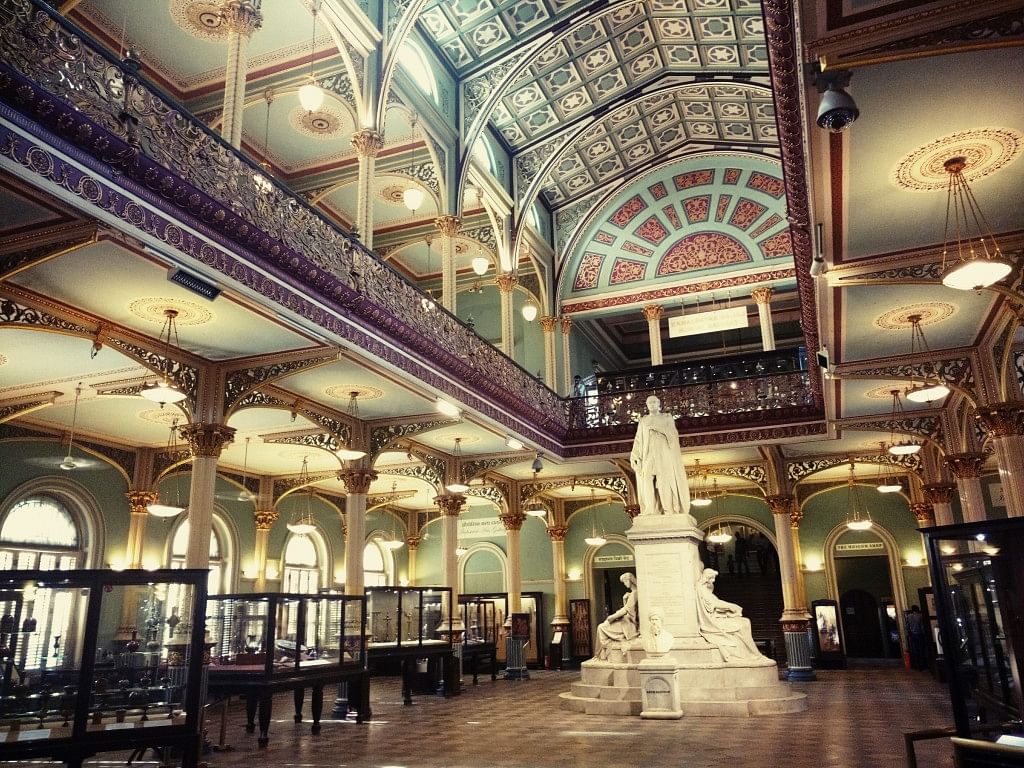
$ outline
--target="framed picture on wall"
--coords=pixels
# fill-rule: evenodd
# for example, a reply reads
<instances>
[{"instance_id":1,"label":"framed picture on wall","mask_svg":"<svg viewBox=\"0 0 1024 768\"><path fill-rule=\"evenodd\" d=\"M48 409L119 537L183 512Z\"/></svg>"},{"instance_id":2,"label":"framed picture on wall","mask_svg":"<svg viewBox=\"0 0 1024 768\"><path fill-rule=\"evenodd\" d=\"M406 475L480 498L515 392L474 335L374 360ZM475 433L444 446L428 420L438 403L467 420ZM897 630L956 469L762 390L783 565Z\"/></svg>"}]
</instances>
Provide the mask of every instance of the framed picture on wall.
<instances>
[{"instance_id":1,"label":"framed picture on wall","mask_svg":"<svg viewBox=\"0 0 1024 768\"><path fill-rule=\"evenodd\" d=\"M845 653L843 647L837 602L833 600L817 600L812 602L812 616L815 630L813 634L815 645L815 653L819 667L826 668L845 668Z\"/></svg>"},{"instance_id":2,"label":"framed picture on wall","mask_svg":"<svg viewBox=\"0 0 1024 768\"><path fill-rule=\"evenodd\" d=\"M593 654L591 631L591 607L589 599L572 599L570 603L570 630L572 646L572 659L576 661L589 659Z\"/></svg>"}]
</instances>

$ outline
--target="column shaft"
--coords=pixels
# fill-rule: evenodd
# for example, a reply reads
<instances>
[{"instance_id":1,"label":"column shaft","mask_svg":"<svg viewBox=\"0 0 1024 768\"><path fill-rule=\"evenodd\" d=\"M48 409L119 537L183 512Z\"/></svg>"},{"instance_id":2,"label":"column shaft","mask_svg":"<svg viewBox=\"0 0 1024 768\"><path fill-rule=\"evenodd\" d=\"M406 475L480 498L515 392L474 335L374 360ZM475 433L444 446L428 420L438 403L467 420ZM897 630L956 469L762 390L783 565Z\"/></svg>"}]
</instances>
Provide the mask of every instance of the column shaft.
<instances>
[{"instance_id":1,"label":"column shaft","mask_svg":"<svg viewBox=\"0 0 1024 768\"><path fill-rule=\"evenodd\" d=\"M663 364L662 343L660 322L663 312L663 307L656 304L644 306L642 313L648 324L651 365L658 366Z\"/></svg>"},{"instance_id":2,"label":"column shaft","mask_svg":"<svg viewBox=\"0 0 1024 768\"><path fill-rule=\"evenodd\" d=\"M407 579L408 585L412 586L416 585L416 573L417 555L418 547L421 541L421 537L417 535L409 535L406 540L406 544L408 548L408 564Z\"/></svg>"},{"instance_id":3,"label":"column shaft","mask_svg":"<svg viewBox=\"0 0 1024 768\"><path fill-rule=\"evenodd\" d=\"M188 548L186 554L186 568L209 569L209 549L212 532L212 524L217 463L223 447L232 441L235 429L223 425L208 423L191 423L180 429L181 436L188 441L193 457L188 511L189 529Z\"/></svg>"},{"instance_id":4,"label":"column shaft","mask_svg":"<svg viewBox=\"0 0 1024 768\"><path fill-rule=\"evenodd\" d=\"M274 509L256 511L255 519L255 533L254 556L256 571L256 577L254 588L257 592L266 591L266 576L268 553L268 543L270 530L279 517L279 513Z\"/></svg>"},{"instance_id":5,"label":"column shaft","mask_svg":"<svg viewBox=\"0 0 1024 768\"><path fill-rule=\"evenodd\" d=\"M147 505L159 499L158 491L138 490L133 490L126 493L129 501L130 511L130 517L124 564L125 568L136 569L142 567L144 535L148 516Z\"/></svg>"},{"instance_id":6,"label":"column shaft","mask_svg":"<svg viewBox=\"0 0 1024 768\"><path fill-rule=\"evenodd\" d=\"M222 7L221 14L228 28L227 49L227 57L223 103L222 135L235 148L240 148L245 104L245 91L247 75L247 46L252 33L260 27L262 20L259 10L250 0L227 0Z\"/></svg>"},{"instance_id":7,"label":"column shaft","mask_svg":"<svg viewBox=\"0 0 1024 768\"><path fill-rule=\"evenodd\" d=\"M378 476L372 470L355 469L338 473L338 477L345 484L346 490L345 521L346 525L345 554L345 594L363 596L364 588L363 551L365 547L367 494L370 483Z\"/></svg>"},{"instance_id":8,"label":"column shaft","mask_svg":"<svg viewBox=\"0 0 1024 768\"><path fill-rule=\"evenodd\" d=\"M570 336L572 325L572 319L563 315L560 320L562 335L563 367L563 377L561 394L564 396L572 396L572 380L570 349Z\"/></svg>"},{"instance_id":9,"label":"column shaft","mask_svg":"<svg viewBox=\"0 0 1024 768\"><path fill-rule=\"evenodd\" d=\"M455 255L455 238L460 226L459 218L449 215L438 217L435 221L435 225L440 233L442 261L442 295L441 300L442 306L452 313L456 314L457 302L457 293Z\"/></svg>"},{"instance_id":10,"label":"column shaft","mask_svg":"<svg viewBox=\"0 0 1024 768\"><path fill-rule=\"evenodd\" d=\"M798 528L802 515L792 495L778 495L768 497L767 501L773 514L784 606L781 622L786 646L786 652L789 680L814 680L815 676L812 666L807 632L809 615L805 605L801 604L801 591L794 540L793 528Z\"/></svg>"},{"instance_id":11,"label":"column shaft","mask_svg":"<svg viewBox=\"0 0 1024 768\"><path fill-rule=\"evenodd\" d=\"M776 349L773 324L771 314L770 300L772 295L772 288L768 287L761 287L752 291L752 296L757 304L762 340L763 351L772 351Z\"/></svg>"},{"instance_id":12,"label":"column shaft","mask_svg":"<svg viewBox=\"0 0 1024 768\"><path fill-rule=\"evenodd\" d=\"M509 358L514 359L513 293L517 278L511 273L502 273L497 276L496 281L500 295L501 327L501 349Z\"/></svg>"},{"instance_id":13,"label":"column shaft","mask_svg":"<svg viewBox=\"0 0 1024 768\"><path fill-rule=\"evenodd\" d=\"M539 322L541 326L543 334L545 367L544 371L545 384L554 391L557 391L556 368L556 357L554 337L554 333L557 321L556 317L548 315L540 318Z\"/></svg>"},{"instance_id":14,"label":"column shaft","mask_svg":"<svg viewBox=\"0 0 1024 768\"><path fill-rule=\"evenodd\" d=\"M356 151L358 162L357 192L355 228L362 243L372 250L373 244L373 211L372 188L375 171L376 158L383 145L383 136L373 129L363 129L352 135L351 144Z\"/></svg>"},{"instance_id":15,"label":"column shaft","mask_svg":"<svg viewBox=\"0 0 1024 768\"><path fill-rule=\"evenodd\" d=\"M964 522L978 522L986 519L986 511L980 481L981 468L985 459L985 455L980 453L960 453L946 456L946 461L955 476L957 488L961 501L961 506Z\"/></svg>"}]
</instances>

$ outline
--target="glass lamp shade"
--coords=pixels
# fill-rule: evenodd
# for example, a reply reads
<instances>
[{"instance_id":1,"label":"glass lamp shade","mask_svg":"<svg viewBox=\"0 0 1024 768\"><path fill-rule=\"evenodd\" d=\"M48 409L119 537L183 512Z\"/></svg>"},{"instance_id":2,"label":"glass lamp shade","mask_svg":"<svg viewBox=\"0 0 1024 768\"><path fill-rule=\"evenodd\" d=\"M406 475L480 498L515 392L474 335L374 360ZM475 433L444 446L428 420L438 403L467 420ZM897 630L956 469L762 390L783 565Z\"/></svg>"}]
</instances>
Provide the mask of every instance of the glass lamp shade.
<instances>
[{"instance_id":1,"label":"glass lamp shade","mask_svg":"<svg viewBox=\"0 0 1024 768\"><path fill-rule=\"evenodd\" d=\"M423 202L425 196L423 191L415 187L409 187L403 191L402 196L404 205L411 211L415 212Z\"/></svg>"},{"instance_id":2,"label":"glass lamp shade","mask_svg":"<svg viewBox=\"0 0 1024 768\"><path fill-rule=\"evenodd\" d=\"M538 306L531 302L524 305L521 310L523 317L527 322L531 322L536 319L538 312Z\"/></svg>"},{"instance_id":3,"label":"glass lamp shade","mask_svg":"<svg viewBox=\"0 0 1024 768\"><path fill-rule=\"evenodd\" d=\"M701 496L691 498L691 506L702 507L710 506L712 504L712 500L710 498Z\"/></svg>"},{"instance_id":4,"label":"glass lamp shade","mask_svg":"<svg viewBox=\"0 0 1024 768\"><path fill-rule=\"evenodd\" d=\"M469 486L466 484L458 482L446 485L446 489L450 492L459 494L464 493L469 490Z\"/></svg>"},{"instance_id":5,"label":"glass lamp shade","mask_svg":"<svg viewBox=\"0 0 1024 768\"><path fill-rule=\"evenodd\" d=\"M733 538L732 535L722 530L720 530L709 534L705 537L708 542L715 544L725 544Z\"/></svg>"},{"instance_id":6,"label":"glass lamp shade","mask_svg":"<svg viewBox=\"0 0 1024 768\"><path fill-rule=\"evenodd\" d=\"M858 531L869 530L873 524L871 520L867 519L854 519L848 521L846 524L848 529Z\"/></svg>"},{"instance_id":7,"label":"glass lamp shade","mask_svg":"<svg viewBox=\"0 0 1024 768\"><path fill-rule=\"evenodd\" d=\"M298 97L303 108L308 112L314 112L320 109L324 102L324 92L314 80L311 81L301 86L298 92Z\"/></svg>"},{"instance_id":8,"label":"glass lamp shade","mask_svg":"<svg viewBox=\"0 0 1024 768\"><path fill-rule=\"evenodd\" d=\"M387 539L380 541L381 545L386 549L391 550L396 550L402 548L405 543L398 539Z\"/></svg>"},{"instance_id":9,"label":"glass lamp shade","mask_svg":"<svg viewBox=\"0 0 1024 768\"><path fill-rule=\"evenodd\" d=\"M933 382L914 387L906 391L905 396L907 400L919 403L927 403L944 398L951 392L950 388L940 382Z\"/></svg>"},{"instance_id":10,"label":"glass lamp shade","mask_svg":"<svg viewBox=\"0 0 1024 768\"><path fill-rule=\"evenodd\" d=\"M902 490L902 485L896 482L885 480L877 486L877 490L881 493L895 493Z\"/></svg>"},{"instance_id":11,"label":"glass lamp shade","mask_svg":"<svg viewBox=\"0 0 1024 768\"><path fill-rule=\"evenodd\" d=\"M921 444L919 443L907 441L895 443L889 446L888 451L889 455L899 456L912 455L918 453L921 449Z\"/></svg>"},{"instance_id":12,"label":"glass lamp shade","mask_svg":"<svg viewBox=\"0 0 1024 768\"><path fill-rule=\"evenodd\" d=\"M357 460L366 456L366 452L364 451L354 450L346 448L341 448L334 452L339 458L345 461Z\"/></svg>"},{"instance_id":13,"label":"glass lamp shade","mask_svg":"<svg viewBox=\"0 0 1024 768\"><path fill-rule=\"evenodd\" d=\"M316 528L315 524L308 522L304 518L297 521L288 523L286 528L297 535L306 535L313 532Z\"/></svg>"},{"instance_id":14,"label":"glass lamp shade","mask_svg":"<svg viewBox=\"0 0 1024 768\"><path fill-rule=\"evenodd\" d=\"M942 278L943 285L960 290L976 290L988 287L1005 277L1012 271L1012 266L1007 262L1000 259L978 258L962 262L945 272Z\"/></svg>"},{"instance_id":15,"label":"glass lamp shade","mask_svg":"<svg viewBox=\"0 0 1024 768\"><path fill-rule=\"evenodd\" d=\"M547 517L547 509L538 503L524 509L525 514L535 517L542 518Z\"/></svg>"},{"instance_id":16,"label":"glass lamp shade","mask_svg":"<svg viewBox=\"0 0 1024 768\"><path fill-rule=\"evenodd\" d=\"M471 262L473 271L476 275L481 276L485 275L489 268L489 263L488 259L482 256L474 257Z\"/></svg>"},{"instance_id":17,"label":"glass lamp shade","mask_svg":"<svg viewBox=\"0 0 1024 768\"><path fill-rule=\"evenodd\" d=\"M591 536L584 539L585 543L589 546L596 547L600 547L607 543L607 539L602 536Z\"/></svg>"},{"instance_id":18,"label":"glass lamp shade","mask_svg":"<svg viewBox=\"0 0 1024 768\"><path fill-rule=\"evenodd\" d=\"M185 507L156 503L151 503L146 508L148 513L156 517L163 518L170 518L178 515L185 511Z\"/></svg>"},{"instance_id":19,"label":"glass lamp shade","mask_svg":"<svg viewBox=\"0 0 1024 768\"><path fill-rule=\"evenodd\" d=\"M182 391L172 384L165 378L152 385L147 385L143 386L139 393L141 397L161 405L179 403L188 396Z\"/></svg>"}]
</instances>

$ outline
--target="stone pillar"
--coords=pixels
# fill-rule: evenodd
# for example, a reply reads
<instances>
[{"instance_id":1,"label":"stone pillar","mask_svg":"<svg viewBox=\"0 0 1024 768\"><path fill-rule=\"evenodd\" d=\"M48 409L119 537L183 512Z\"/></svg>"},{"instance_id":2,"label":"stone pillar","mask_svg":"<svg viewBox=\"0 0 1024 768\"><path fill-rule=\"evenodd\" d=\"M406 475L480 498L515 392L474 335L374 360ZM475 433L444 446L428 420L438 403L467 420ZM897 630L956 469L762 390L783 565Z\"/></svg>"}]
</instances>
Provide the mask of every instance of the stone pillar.
<instances>
[{"instance_id":1,"label":"stone pillar","mask_svg":"<svg viewBox=\"0 0 1024 768\"><path fill-rule=\"evenodd\" d=\"M799 528L804 514L795 501L790 508L790 528L797 581L797 604L807 607L809 603L807 597L804 574L802 568L802 552L799 533Z\"/></svg>"},{"instance_id":2,"label":"stone pillar","mask_svg":"<svg viewBox=\"0 0 1024 768\"><path fill-rule=\"evenodd\" d=\"M511 614L521 612L522 608L521 598L522 586L521 553L521 529L526 517L522 512L505 514L499 516L505 528L507 541L508 581L508 614L506 618L506 627L511 627ZM525 661L524 642L521 638L506 636L506 679L527 679L529 676Z\"/></svg>"},{"instance_id":3,"label":"stone pillar","mask_svg":"<svg viewBox=\"0 0 1024 768\"><path fill-rule=\"evenodd\" d=\"M556 524L548 527L547 532L551 540L552 548L554 599L554 616L550 624L554 632L562 632L563 636L561 649L563 665L572 659L569 638L569 623L564 544L568 529L568 525Z\"/></svg>"},{"instance_id":4,"label":"stone pillar","mask_svg":"<svg viewBox=\"0 0 1024 768\"><path fill-rule=\"evenodd\" d=\"M651 366L658 366L663 364L662 346L660 320L663 314L663 306L656 304L645 305L642 311L643 316L648 324Z\"/></svg>"},{"instance_id":5,"label":"stone pillar","mask_svg":"<svg viewBox=\"0 0 1024 768\"><path fill-rule=\"evenodd\" d=\"M1024 517L1024 402L1017 401L981 406L977 409L977 416L991 439L994 449L1008 517Z\"/></svg>"},{"instance_id":6,"label":"stone pillar","mask_svg":"<svg viewBox=\"0 0 1024 768\"><path fill-rule=\"evenodd\" d=\"M934 512L931 505L926 502L911 502L910 509L917 522L918 528L926 528L935 526L935 521ZM928 549L926 545L924 534L920 534L923 557L922 562L927 562L928 554ZM926 569L926 576L930 584L930 569Z\"/></svg>"},{"instance_id":7,"label":"stone pillar","mask_svg":"<svg viewBox=\"0 0 1024 768\"><path fill-rule=\"evenodd\" d=\"M956 484L959 494L964 522L978 522L986 519L986 513L980 481L981 468L986 458L985 454L979 453L963 453L946 455L946 461L956 479Z\"/></svg>"},{"instance_id":8,"label":"stone pillar","mask_svg":"<svg viewBox=\"0 0 1024 768\"><path fill-rule=\"evenodd\" d=\"M435 219L435 225L440 234L442 274L442 291L441 302L443 307L453 314L456 313L457 294L455 258L455 238L461 223L458 217L450 215L444 215Z\"/></svg>"},{"instance_id":9,"label":"stone pillar","mask_svg":"<svg viewBox=\"0 0 1024 768\"><path fill-rule=\"evenodd\" d=\"M771 287L764 286L754 289L751 295L757 305L762 339L763 351L772 351L776 349L771 313L770 301L773 291Z\"/></svg>"},{"instance_id":10,"label":"stone pillar","mask_svg":"<svg viewBox=\"0 0 1024 768\"><path fill-rule=\"evenodd\" d=\"M185 568L209 569L209 549L212 532L212 523L217 463L223 447L233 441L235 429L222 424L210 423L192 423L180 428L180 434L189 444L193 458L188 510L189 536Z\"/></svg>"},{"instance_id":11,"label":"stone pillar","mask_svg":"<svg viewBox=\"0 0 1024 768\"><path fill-rule=\"evenodd\" d=\"M500 296L501 328L501 349L509 358L513 358L514 348L513 300L513 293L517 280L516 276L509 272L497 274L496 281Z\"/></svg>"},{"instance_id":12,"label":"stone pillar","mask_svg":"<svg viewBox=\"0 0 1024 768\"><path fill-rule=\"evenodd\" d=\"M372 187L375 171L376 158L384 143L382 134L372 129L364 128L355 133L351 140L351 146L355 149L358 162L358 169L355 229L361 242L370 250L373 246L373 210Z\"/></svg>"},{"instance_id":13,"label":"stone pillar","mask_svg":"<svg viewBox=\"0 0 1024 768\"><path fill-rule=\"evenodd\" d=\"M946 483L936 483L934 484L924 484L923 489L924 499L932 508L935 526L943 526L953 524L954 522L951 504L952 495L957 486Z\"/></svg>"},{"instance_id":14,"label":"stone pillar","mask_svg":"<svg viewBox=\"0 0 1024 768\"><path fill-rule=\"evenodd\" d=\"M461 611L458 606L459 594L458 567L458 558L456 551L458 540L458 518L461 511L466 502L466 497L461 494L446 494L436 496L434 500L442 516L442 549L444 586L452 588L453 625L459 633L464 629L461 617Z\"/></svg>"},{"instance_id":15,"label":"stone pillar","mask_svg":"<svg viewBox=\"0 0 1024 768\"><path fill-rule=\"evenodd\" d=\"M266 592L266 577L268 546L269 533L273 525L279 518L279 513L273 509L259 510L255 513L255 547L254 556L257 575L254 586L254 592Z\"/></svg>"},{"instance_id":16,"label":"stone pillar","mask_svg":"<svg viewBox=\"0 0 1024 768\"><path fill-rule=\"evenodd\" d=\"M546 385L554 391L557 391L556 369L556 359L554 337L554 333L557 322L556 316L546 315L540 318L539 322L543 333L544 345L545 371L544 377Z\"/></svg>"},{"instance_id":17,"label":"stone pillar","mask_svg":"<svg viewBox=\"0 0 1024 768\"><path fill-rule=\"evenodd\" d=\"M570 336L572 325L572 319L564 315L560 317L560 324L562 335L563 367L563 388L562 392L563 396L571 396L572 392L572 379L570 349Z\"/></svg>"},{"instance_id":18,"label":"stone pillar","mask_svg":"<svg viewBox=\"0 0 1024 768\"><path fill-rule=\"evenodd\" d=\"M416 563L418 547L421 543L422 537L418 535L411 535L406 538L406 543L408 550L408 565L407 580L409 586L416 586Z\"/></svg>"},{"instance_id":19,"label":"stone pillar","mask_svg":"<svg viewBox=\"0 0 1024 768\"><path fill-rule=\"evenodd\" d=\"M130 508L130 518L124 564L124 568L136 569L142 566L144 536L148 512L147 508L150 503L155 503L159 497L158 491L152 490L131 490L126 493Z\"/></svg>"},{"instance_id":20,"label":"stone pillar","mask_svg":"<svg viewBox=\"0 0 1024 768\"><path fill-rule=\"evenodd\" d=\"M228 30L227 45L227 58L223 104L222 136L235 148L240 148L245 104L245 90L247 74L247 47L252 33L261 27L262 21L258 3L251 0L225 0L221 5L220 13Z\"/></svg>"},{"instance_id":21,"label":"stone pillar","mask_svg":"<svg viewBox=\"0 0 1024 768\"><path fill-rule=\"evenodd\" d=\"M789 680L815 680L811 659L807 628L810 617L805 605L799 605L799 579L793 543L792 516L796 500L790 495L777 495L766 498L774 520L784 607L781 619L785 639ZM796 517L797 526L801 517Z\"/></svg>"},{"instance_id":22,"label":"stone pillar","mask_svg":"<svg viewBox=\"0 0 1024 768\"><path fill-rule=\"evenodd\" d=\"M365 543L367 492L372 481L376 479L377 473L368 469L355 469L339 472L338 477L346 487L345 521L346 525L345 552L345 594L362 596L364 592L363 553Z\"/></svg>"}]
</instances>

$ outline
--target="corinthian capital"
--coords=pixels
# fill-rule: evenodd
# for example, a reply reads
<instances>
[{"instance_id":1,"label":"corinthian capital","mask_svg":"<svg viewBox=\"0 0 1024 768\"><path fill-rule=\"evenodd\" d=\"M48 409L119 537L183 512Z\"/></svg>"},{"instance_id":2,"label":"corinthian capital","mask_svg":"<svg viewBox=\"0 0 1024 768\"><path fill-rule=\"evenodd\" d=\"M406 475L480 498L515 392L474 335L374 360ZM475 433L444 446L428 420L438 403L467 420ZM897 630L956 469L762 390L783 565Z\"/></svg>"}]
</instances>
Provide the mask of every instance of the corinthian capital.
<instances>
[{"instance_id":1,"label":"corinthian capital","mask_svg":"<svg viewBox=\"0 0 1024 768\"><path fill-rule=\"evenodd\" d=\"M367 469L356 469L338 472L338 479L342 481L346 488L346 492L350 494L366 494L372 481L376 479L378 475L375 471Z\"/></svg>"},{"instance_id":2,"label":"corinthian capital","mask_svg":"<svg viewBox=\"0 0 1024 768\"><path fill-rule=\"evenodd\" d=\"M461 221L458 217L450 215L443 215L435 218L435 225L440 234L445 237L453 237L458 233Z\"/></svg>"},{"instance_id":3,"label":"corinthian capital","mask_svg":"<svg viewBox=\"0 0 1024 768\"><path fill-rule=\"evenodd\" d=\"M225 445L229 444L233 441L235 429L222 424L204 423L190 423L179 429L181 437L187 441L194 457L219 457Z\"/></svg>"},{"instance_id":4,"label":"corinthian capital","mask_svg":"<svg viewBox=\"0 0 1024 768\"><path fill-rule=\"evenodd\" d=\"M354 134L351 139L351 144L358 156L365 157L375 157L383 147L383 138L380 133L372 129L364 128Z\"/></svg>"}]
</instances>

